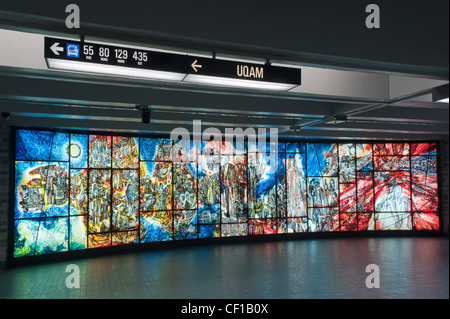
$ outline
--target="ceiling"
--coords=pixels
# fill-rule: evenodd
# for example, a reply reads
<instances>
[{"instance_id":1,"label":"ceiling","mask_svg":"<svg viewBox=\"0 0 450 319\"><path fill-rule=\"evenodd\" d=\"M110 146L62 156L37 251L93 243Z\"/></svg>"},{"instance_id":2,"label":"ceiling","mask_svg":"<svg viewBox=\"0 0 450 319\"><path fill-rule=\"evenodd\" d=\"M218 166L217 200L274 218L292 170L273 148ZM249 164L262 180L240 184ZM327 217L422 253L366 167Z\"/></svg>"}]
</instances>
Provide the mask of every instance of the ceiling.
<instances>
[{"instance_id":1,"label":"ceiling","mask_svg":"<svg viewBox=\"0 0 450 319\"><path fill-rule=\"evenodd\" d=\"M432 102L431 90L448 82L448 1L419 2L395 1L378 1L381 13L381 29L366 29L364 22L366 1L315 1L307 4L299 1L255 2L244 1L142 2L129 0L125 6L104 1L78 1L81 19L81 29L66 29L65 1L17 1L0 4L0 112L10 114L9 119L1 118L1 125L16 126L62 128L159 134L169 134L174 128L183 127L192 132L193 120L201 120L202 128L215 127L224 132L226 128L277 128L281 137L332 139L393 139L397 140L448 139L449 104ZM215 55L219 58L244 58L302 69L302 85L287 92L228 88L172 82L163 82L68 72L48 69L43 56L43 39L45 35L76 38L83 35L87 41L100 41L153 48L176 50L195 55ZM149 105L151 109L151 123L143 124L137 105ZM334 118L343 116L348 120L336 122Z\"/></svg>"}]
</instances>

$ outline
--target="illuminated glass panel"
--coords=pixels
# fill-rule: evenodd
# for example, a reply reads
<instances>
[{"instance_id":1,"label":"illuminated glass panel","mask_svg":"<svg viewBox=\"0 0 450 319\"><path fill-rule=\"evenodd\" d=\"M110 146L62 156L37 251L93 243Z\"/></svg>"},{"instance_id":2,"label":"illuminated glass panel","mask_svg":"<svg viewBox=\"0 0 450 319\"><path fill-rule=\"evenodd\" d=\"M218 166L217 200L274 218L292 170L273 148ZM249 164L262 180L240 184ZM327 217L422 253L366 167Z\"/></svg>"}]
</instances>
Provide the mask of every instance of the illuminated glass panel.
<instances>
[{"instance_id":1,"label":"illuminated glass panel","mask_svg":"<svg viewBox=\"0 0 450 319\"><path fill-rule=\"evenodd\" d=\"M198 225L198 237L201 238L205 238L220 237L220 224L215 224L217 225Z\"/></svg>"},{"instance_id":2,"label":"illuminated glass panel","mask_svg":"<svg viewBox=\"0 0 450 319\"><path fill-rule=\"evenodd\" d=\"M430 212L437 211L438 207L438 188L437 165L437 161L436 156L411 156L412 174L412 207L413 211L419 211Z\"/></svg>"},{"instance_id":3,"label":"illuminated glass panel","mask_svg":"<svg viewBox=\"0 0 450 319\"><path fill-rule=\"evenodd\" d=\"M374 159L374 170L383 171L409 170L410 168L410 160L409 156L375 156Z\"/></svg>"},{"instance_id":4,"label":"illuminated glass panel","mask_svg":"<svg viewBox=\"0 0 450 319\"><path fill-rule=\"evenodd\" d=\"M437 144L435 143L415 143L411 144L411 155L437 155Z\"/></svg>"},{"instance_id":5,"label":"illuminated glass panel","mask_svg":"<svg viewBox=\"0 0 450 319\"><path fill-rule=\"evenodd\" d=\"M112 195L112 224L113 230L130 230L138 228L139 220L139 170L113 170L112 181L113 192Z\"/></svg>"},{"instance_id":6,"label":"illuminated glass panel","mask_svg":"<svg viewBox=\"0 0 450 319\"><path fill-rule=\"evenodd\" d=\"M356 212L357 208L356 189L356 184L340 184L340 197L339 202L340 212L345 213Z\"/></svg>"},{"instance_id":7,"label":"illuminated glass panel","mask_svg":"<svg viewBox=\"0 0 450 319\"><path fill-rule=\"evenodd\" d=\"M372 154L372 144L356 144L356 167L357 171L370 171L373 169L372 160L373 155Z\"/></svg>"},{"instance_id":8,"label":"illuminated glass panel","mask_svg":"<svg viewBox=\"0 0 450 319\"><path fill-rule=\"evenodd\" d=\"M89 136L84 134L71 134L70 137L69 153L70 157L70 168L87 168L88 154L88 140Z\"/></svg>"},{"instance_id":9,"label":"illuminated glass panel","mask_svg":"<svg viewBox=\"0 0 450 319\"><path fill-rule=\"evenodd\" d=\"M375 230L375 225L374 214L372 213L358 213L358 230L361 231L371 230Z\"/></svg>"},{"instance_id":10,"label":"illuminated glass panel","mask_svg":"<svg viewBox=\"0 0 450 319\"><path fill-rule=\"evenodd\" d=\"M249 234L252 235L277 234L277 220L275 219L250 219L249 224Z\"/></svg>"},{"instance_id":11,"label":"illuminated glass panel","mask_svg":"<svg viewBox=\"0 0 450 319\"><path fill-rule=\"evenodd\" d=\"M221 157L221 205L222 223L227 223L246 222L248 217L247 214L247 173L245 157L243 156L225 155ZM237 234L234 229L226 232L232 234ZM222 233L225 231L222 227ZM239 229L239 234L241 233Z\"/></svg>"},{"instance_id":12,"label":"illuminated glass panel","mask_svg":"<svg viewBox=\"0 0 450 319\"><path fill-rule=\"evenodd\" d=\"M15 230L14 253L15 257L61 252L68 250L68 217L58 217L56 218L29 219L15 220Z\"/></svg>"},{"instance_id":13,"label":"illuminated glass panel","mask_svg":"<svg viewBox=\"0 0 450 319\"><path fill-rule=\"evenodd\" d=\"M283 153L278 153L276 176L276 216L280 218L286 217L287 207L286 172L286 164L285 166L286 159L286 155Z\"/></svg>"},{"instance_id":14,"label":"illuminated glass panel","mask_svg":"<svg viewBox=\"0 0 450 319\"><path fill-rule=\"evenodd\" d=\"M308 221L309 231L313 232L328 231L335 231L339 230L339 211L337 207L325 207L321 208L315 208L309 209L308 214Z\"/></svg>"},{"instance_id":15,"label":"illuminated glass panel","mask_svg":"<svg viewBox=\"0 0 450 319\"><path fill-rule=\"evenodd\" d=\"M67 162L47 162L17 161L15 164L15 196L15 218L28 218L58 216L63 216L68 215L69 209L69 184L68 177L69 171Z\"/></svg>"},{"instance_id":16,"label":"illuminated glass panel","mask_svg":"<svg viewBox=\"0 0 450 319\"><path fill-rule=\"evenodd\" d=\"M139 143L137 138L123 137L113 136L113 153L112 157L113 161L113 168L139 168Z\"/></svg>"},{"instance_id":17,"label":"illuminated glass panel","mask_svg":"<svg viewBox=\"0 0 450 319\"><path fill-rule=\"evenodd\" d=\"M88 210L88 171L85 169L71 169L70 172L70 215L83 215L87 214Z\"/></svg>"},{"instance_id":18,"label":"illuminated glass panel","mask_svg":"<svg viewBox=\"0 0 450 319\"><path fill-rule=\"evenodd\" d=\"M90 134L89 155L89 168L111 168L111 136L91 135Z\"/></svg>"},{"instance_id":19,"label":"illuminated glass panel","mask_svg":"<svg viewBox=\"0 0 450 319\"><path fill-rule=\"evenodd\" d=\"M298 143L288 142L285 147L286 153L295 153L306 154L306 144L304 143Z\"/></svg>"},{"instance_id":20,"label":"illuminated glass panel","mask_svg":"<svg viewBox=\"0 0 450 319\"><path fill-rule=\"evenodd\" d=\"M339 189L338 178L330 177L308 177L308 207L322 207L339 206L338 198Z\"/></svg>"},{"instance_id":21,"label":"illuminated glass panel","mask_svg":"<svg viewBox=\"0 0 450 319\"><path fill-rule=\"evenodd\" d=\"M13 224L12 257L20 257L113 246L203 238L254 236L316 232L393 231L434 231L440 229L437 142L409 143L316 143L295 142L262 144L258 142L173 140L157 138L25 130L16 129L14 145L14 205L11 209Z\"/></svg>"},{"instance_id":22,"label":"illuminated glass panel","mask_svg":"<svg viewBox=\"0 0 450 319\"><path fill-rule=\"evenodd\" d=\"M276 181L275 177L276 171L276 153L249 153L248 158L248 200L249 218L271 218L275 217L276 211Z\"/></svg>"},{"instance_id":23,"label":"illuminated glass panel","mask_svg":"<svg viewBox=\"0 0 450 319\"><path fill-rule=\"evenodd\" d=\"M323 144L313 143L311 144L307 144L307 172L308 176L337 176L338 170L338 149L337 144Z\"/></svg>"},{"instance_id":24,"label":"illuminated glass panel","mask_svg":"<svg viewBox=\"0 0 450 319\"><path fill-rule=\"evenodd\" d=\"M357 172L357 191L356 189L357 197L357 212L374 212L374 199L373 176L373 172Z\"/></svg>"},{"instance_id":25,"label":"illuminated glass panel","mask_svg":"<svg viewBox=\"0 0 450 319\"><path fill-rule=\"evenodd\" d=\"M94 234L88 235L88 248L98 248L111 246L111 233L105 233L103 234Z\"/></svg>"},{"instance_id":26,"label":"illuminated glass panel","mask_svg":"<svg viewBox=\"0 0 450 319\"><path fill-rule=\"evenodd\" d=\"M409 143L378 143L373 146L374 155L409 155L410 153L410 148Z\"/></svg>"},{"instance_id":27,"label":"illuminated glass panel","mask_svg":"<svg viewBox=\"0 0 450 319\"><path fill-rule=\"evenodd\" d=\"M220 223L220 169L219 158L218 156L214 159L209 156L203 156L198 164L198 224L216 224ZM216 225L201 227L199 229L199 237L203 238L206 237L215 237L216 231Z\"/></svg>"},{"instance_id":28,"label":"illuminated glass panel","mask_svg":"<svg viewBox=\"0 0 450 319\"><path fill-rule=\"evenodd\" d=\"M232 224L222 224L221 229L221 236L224 237L246 236L248 235L248 223L236 223Z\"/></svg>"},{"instance_id":29,"label":"illuminated glass panel","mask_svg":"<svg viewBox=\"0 0 450 319\"><path fill-rule=\"evenodd\" d=\"M141 162L140 177L140 210L143 211L168 210L172 209L172 162Z\"/></svg>"},{"instance_id":30,"label":"illuminated glass panel","mask_svg":"<svg viewBox=\"0 0 450 319\"><path fill-rule=\"evenodd\" d=\"M138 243L139 238L139 234L138 231L124 231L120 232L113 232L112 235L112 245L114 246L127 244Z\"/></svg>"},{"instance_id":31,"label":"illuminated glass panel","mask_svg":"<svg viewBox=\"0 0 450 319\"><path fill-rule=\"evenodd\" d=\"M36 241L39 229L39 223L40 223L38 219L18 219L20 220L15 220L14 225L15 228L14 233L14 257L29 256L35 254Z\"/></svg>"},{"instance_id":32,"label":"illuminated glass panel","mask_svg":"<svg viewBox=\"0 0 450 319\"><path fill-rule=\"evenodd\" d=\"M43 218L40 222L38 234L36 242L35 254L45 254L50 253L68 251L68 217L60 217L58 218Z\"/></svg>"},{"instance_id":33,"label":"illuminated glass panel","mask_svg":"<svg viewBox=\"0 0 450 319\"><path fill-rule=\"evenodd\" d=\"M87 248L87 216L70 216L70 228L69 239L70 237L69 248L71 250L78 250Z\"/></svg>"},{"instance_id":34,"label":"illuminated glass panel","mask_svg":"<svg viewBox=\"0 0 450 319\"><path fill-rule=\"evenodd\" d=\"M140 138L140 161L172 161L172 149L173 141L169 139L160 139L144 138Z\"/></svg>"},{"instance_id":35,"label":"illuminated glass panel","mask_svg":"<svg viewBox=\"0 0 450 319\"><path fill-rule=\"evenodd\" d=\"M197 238L197 210L184 210L180 211L174 211L174 239L177 240L188 239L192 239Z\"/></svg>"},{"instance_id":36,"label":"illuminated glass panel","mask_svg":"<svg viewBox=\"0 0 450 319\"><path fill-rule=\"evenodd\" d=\"M412 228L411 214L406 213L391 212L393 213L374 213L375 224L376 230L411 230Z\"/></svg>"},{"instance_id":37,"label":"illuminated glass panel","mask_svg":"<svg viewBox=\"0 0 450 319\"><path fill-rule=\"evenodd\" d=\"M89 233L110 232L111 195L111 170L89 170ZM99 241L93 238L94 242Z\"/></svg>"},{"instance_id":38,"label":"illuminated glass panel","mask_svg":"<svg viewBox=\"0 0 450 319\"><path fill-rule=\"evenodd\" d=\"M407 212L411 211L411 194L410 171L398 171L396 172L374 172L375 194L375 212Z\"/></svg>"},{"instance_id":39,"label":"illuminated glass panel","mask_svg":"<svg viewBox=\"0 0 450 319\"><path fill-rule=\"evenodd\" d=\"M287 195L286 202L287 200L287 217L306 217L307 213L307 190L306 167L306 160L304 155L300 154L286 154L286 173Z\"/></svg>"},{"instance_id":40,"label":"illuminated glass panel","mask_svg":"<svg viewBox=\"0 0 450 319\"><path fill-rule=\"evenodd\" d=\"M305 216L305 218L288 218L286 219L287 223L286 227L287 233L300 233L307 232L308 230L308 220Z\"/></svg>"},{"instance_id":41,"label":"illuminated glass panel","mask_svg":"<svg viewBox=\"0 0 450 319\"><path fill-rule=\"evenodd\" d=\"M413 225L414 229L419 230L440 230L439 215L438 213L414 213L413 216Z\"/></svg>"},{"instance_id":42,"label":"illuminated glass panel","mask_svg":"<svg viewBox=\"0 0 450 319\"><path fill-rule=\"evenodd\" d=\"M197 165L193 163L173 163L173 191L174 209L197 209Z\"/></svg>"},{"instance_id":43,"label":"illuminated glass panel","mask_svg":"<svg viewBox=\"0 0 450 319\"><path fill-rule=\"evenodd\" d=\"M173 239L173 215L171 211L155 211L157 212L140 213L140 242L142 243L151 242L168 241Z\"/></svg>"},{"instance_id":44,"label":"illuminated glass panel","mask_svg":"<svg viewBox=\"0 0 450 319\"><path fill-rule=\"evenodd\" d=\"M339 144L339 183L355 183L355 144Z\"/></svg>"},{"instance_id":45,"label":"illuminated glass panel","mask_svg":"<svg viewBox=\"0 0 450 319\"><path fill-rule=\"evenodd\" d=\"M354 231L358 230L358 214L356 213L341 213L340 216L340 230L343 231Z\"/></svg>"}]
</instances>

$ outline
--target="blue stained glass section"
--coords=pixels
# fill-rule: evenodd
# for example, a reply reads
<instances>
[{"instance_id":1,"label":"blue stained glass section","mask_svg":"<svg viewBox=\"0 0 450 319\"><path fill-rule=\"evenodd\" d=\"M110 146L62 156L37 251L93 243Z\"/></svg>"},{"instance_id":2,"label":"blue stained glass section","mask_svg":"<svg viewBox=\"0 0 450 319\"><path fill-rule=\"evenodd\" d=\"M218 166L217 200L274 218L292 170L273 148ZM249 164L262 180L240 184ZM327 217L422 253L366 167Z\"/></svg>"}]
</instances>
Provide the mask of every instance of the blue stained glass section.
<instances>
[{"instance_id":1,"label":"blue stained glass section","mask_svg":"<svg viewBox=\"0 0 450 319\"><path fill-rule=\"evenodd\" d=\"M20 220L16 220L14 223L14 257L18 257L25 256L34 255L35 246L39 228L39 219L24 219Z\"/></svg>"},{"instance_id":2,"label":"blue stained glass section","mask_svg":"<svg viewBox=\"0 0 450 319\"><path fill-rule=\"evenodd\" d=\"M47 218L42 220L39 227L39 231L36 244L36 254L45 254L49 253L67 251L68 249L68 217L63 217L59 218Z\"/></svg>"},{"instance_id":3,"label":"blue stained glass section","mask_svg":"<svg viewBox=\"0 0 450 319\"><path fill-rule=\"evenodd\" d=\"M145 161L171 161L172 144L172 140L168 139L160 139L144 138L140 138L140 160Z\"/></svg>"},{"instance_id":4,"label":"blue stained glass section","mask_svg":"<svg viewBox=\"0 0 450 319\"><path fill-rule=\"evenodd\" d=\"M217 228L217 225L199 225L199 232L198 237L201 238L208 238L215 237L215 233Z\"/></svg>"},{"instance_id":5,"label":"blue stained glass section","mask_svg":"<svg viewBox=\"0 0 450 319\"><path fill-rule=\"evenodd\" d=\"M52 139L54 132L21 130L16 130L16 160L50 160Z\"/></svg>"},{"instance_id":6,"label":"blue stained glass section","mask_svg":"<svg viewBox=\"0 0 450 319\"><path fill-rule=\"evenodd\" d=\"M307 144L307 172L308 176L336 176L338 168L337 165L337 144L325 144L313 143L311 144Z\"/></svg>"},{"instance_id":7,"label":"blue stained glass section","mask_svg":"<svg viewBox=\"0 0 450 319\"><path fill-rule=\"evenodd\" d=\"M51 145L51 156L50 160L55 161L69 161L69 154L70 150L69 143L69 134L65 133L55 132L53 136L53 139Z\"/></svg>"},{"instance_id":8,"label":"blue stained glass section","mask_svg":"<svg viewBox=\"0 0 450 319\"><path fill-rule=\"evenodd\" d=\"M70 157L70 168L87 168L88 150L88 135L82 134L71 134L70 139L69 153Z\"/></svg>"},{"instance_id":9,"label":"blue stained glass section","mask_svg":"<svg viewBox=\"0 0 450 319\"><path fill-rule=\"evenodd\" d=\"M288 142L290 143L286 143L286 153L298 153L305 154L306 152L306 147L305 143L296 143Z\"/></svg>"}]
</instances>

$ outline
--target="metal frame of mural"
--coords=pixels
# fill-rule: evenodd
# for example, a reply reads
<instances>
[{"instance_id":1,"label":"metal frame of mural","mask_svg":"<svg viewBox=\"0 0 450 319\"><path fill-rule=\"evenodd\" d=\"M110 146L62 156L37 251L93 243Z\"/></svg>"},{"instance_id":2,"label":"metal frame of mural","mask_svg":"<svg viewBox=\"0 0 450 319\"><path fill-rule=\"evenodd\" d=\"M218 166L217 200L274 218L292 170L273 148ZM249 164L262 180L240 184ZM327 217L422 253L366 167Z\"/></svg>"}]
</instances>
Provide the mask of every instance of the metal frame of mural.
<instances>
[{"instance_id":1,"label":"metal frame of mural","mask_svg":"<svg viewBox=\"0 0 450 319\"><path fill-rule=\"evenodd\" d=\"M378 141L335 142L285 141L278 143L278 153L270 143L265 153L258 152L256 147L246 142L243 150L228 142L200 141L198 146L192 141L179 141L156 137L71 131L36 130L16 128L12 135L11 206L10 256L14 258L132 244L156 243L189 239L328 232L353 233L393 230L412 231L440 231L439 142L406 142Z\"/></svg>"}]
</instances>

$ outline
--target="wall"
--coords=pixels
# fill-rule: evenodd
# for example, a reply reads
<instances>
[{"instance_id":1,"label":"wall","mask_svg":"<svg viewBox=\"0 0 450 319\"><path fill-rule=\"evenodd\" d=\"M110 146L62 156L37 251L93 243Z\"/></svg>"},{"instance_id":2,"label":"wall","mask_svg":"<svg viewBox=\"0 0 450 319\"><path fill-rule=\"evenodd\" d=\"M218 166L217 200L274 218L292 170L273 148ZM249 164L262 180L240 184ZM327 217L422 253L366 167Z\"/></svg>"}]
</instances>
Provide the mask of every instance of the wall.
<instances>
[{"instance_id":1,"label":"wall","mask_svg":"<svg viewBox=\"0 0 450 319\"><path fill-rule=\"evenodd\" d=\"M4 262L6 259L7 242L8 214L8 197L9 165L9 156L10 136L10 132L9 127L5 124L3 119L1 119L0 126L0 262Z\"/></svg>"},{"instance_id":2,"label":"wall","mask_svg":"<svg viewBox=\"0 0 450 319\"><path fill-rule=\"evenodd\" d=\"M449 140L448 138L441 142L441 150L440 148L441 156L440 162L441 188L441 199L442 221L442 229L448 236L449 232Z\"/></svg>"}]
</instances>

